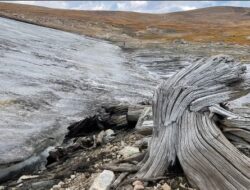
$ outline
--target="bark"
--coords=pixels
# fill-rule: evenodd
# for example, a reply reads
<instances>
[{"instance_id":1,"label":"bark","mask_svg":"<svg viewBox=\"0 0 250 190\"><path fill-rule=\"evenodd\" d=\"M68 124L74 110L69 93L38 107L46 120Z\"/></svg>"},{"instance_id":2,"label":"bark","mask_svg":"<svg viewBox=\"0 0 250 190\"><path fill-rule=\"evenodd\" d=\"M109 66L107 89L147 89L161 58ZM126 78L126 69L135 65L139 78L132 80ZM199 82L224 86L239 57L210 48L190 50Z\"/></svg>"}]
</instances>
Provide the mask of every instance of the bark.
<instances>
[{"instance_id":1,"label":"bark","mask_svg":"<svg viewBox=\"0 0 250 190\"><path fill-rule=\"evenodd\" d=\"M205 59L201 59L160 84L157 88L154 95L152 108L154 125L153 130L152 139L149 145L148 152L143 160L139 165L141 169L135 176L139 178L155 178L164 175L168 168L174 164L178 159L189 181L194 187L205 190L224 189L250 189L250 159L243 154L227 139L219 128L218 118L214 115L219 115L225 119L224 124L231 127L225 130L235 136L249 143L249 123L242 127L241 123L243 118L226 110L219 106L222 103L232 100L249 92L249 75L245 75L246 71L246 67L236 62L230 57L221 55ZM233 126L232 123L238 123ZM231 130L232 127L237 129Z\"/></svg>"}]
</instances>

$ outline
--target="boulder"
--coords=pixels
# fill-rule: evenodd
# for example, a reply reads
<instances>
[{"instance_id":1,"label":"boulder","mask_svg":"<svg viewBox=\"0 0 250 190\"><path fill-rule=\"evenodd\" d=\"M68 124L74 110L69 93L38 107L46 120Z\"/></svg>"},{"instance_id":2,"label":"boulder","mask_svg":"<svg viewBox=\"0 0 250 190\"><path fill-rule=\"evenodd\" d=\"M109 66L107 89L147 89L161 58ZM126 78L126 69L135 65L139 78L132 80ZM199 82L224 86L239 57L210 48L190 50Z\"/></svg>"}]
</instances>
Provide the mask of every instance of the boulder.
<instances>
[{"instance_id":1,"label":"boulder","mask_svg":"<svg viewBox=\"0 0 250 190\"><path fill-rule=\"evenodd\" d=\"M105 170L97 176L94 181L90 188L90 190L109 190L112 184L115 179L115 176L113 172L109 170Z\"/></svg>"}]
</instances>

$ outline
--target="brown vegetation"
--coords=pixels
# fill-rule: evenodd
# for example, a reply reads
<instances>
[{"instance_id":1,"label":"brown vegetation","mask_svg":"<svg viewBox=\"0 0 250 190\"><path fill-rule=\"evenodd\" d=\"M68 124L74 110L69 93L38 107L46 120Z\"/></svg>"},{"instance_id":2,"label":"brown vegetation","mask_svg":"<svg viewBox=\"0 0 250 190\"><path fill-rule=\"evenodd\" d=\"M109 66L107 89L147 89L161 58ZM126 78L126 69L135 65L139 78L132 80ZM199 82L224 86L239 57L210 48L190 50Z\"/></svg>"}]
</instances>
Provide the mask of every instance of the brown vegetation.
<instances>
[{"instance_id":1,"label":"brown vegetation","mask_svg":"<svg viewBox=\"0 0 250 190\"><path fill-rule=\"evenodd\" d=\"M199 9L190 11L162 14L153 14L129 12L105 11L88 11L70 10L56 9L34 6L9 3L0 3L0 16L11 18L40 25L63 30L118 42L126 42L130 40L138 42L161 42L172 41L178 39L183 39L188 41L201 42L220 42L242 44L250 44L250 8L230 7L215 7Z\"/></svg>"}]
</instances>

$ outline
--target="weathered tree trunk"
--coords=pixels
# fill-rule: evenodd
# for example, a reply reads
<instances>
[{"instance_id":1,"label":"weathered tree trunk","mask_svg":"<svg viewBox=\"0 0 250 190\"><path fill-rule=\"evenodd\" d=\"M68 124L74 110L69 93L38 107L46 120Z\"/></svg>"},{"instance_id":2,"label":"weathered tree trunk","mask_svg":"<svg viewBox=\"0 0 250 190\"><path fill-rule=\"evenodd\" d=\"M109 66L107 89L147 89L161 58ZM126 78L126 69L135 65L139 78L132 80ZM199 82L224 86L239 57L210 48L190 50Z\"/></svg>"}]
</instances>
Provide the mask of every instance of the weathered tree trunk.
<instances>
[{"instance_id":1,"label":"weathered tree trunk","mask_svg":"<svg viewBox=\"0 0 250 190\"><path fill-rule=\"evenodd\" d=\"M163 176L169 166L173 165L178 159L189 181L193 186L203 190L228 189L226 190L237 189L250 189L250 159L244 155L232 144L228 140L219 128L217 121L213 115L216 114L224 117L224 124L228 126L230 122L233 127L238 129L233 134L249 142L249 123L242 118L232 114L218 105L222 103L236 98L248 92L250 87L249 80L246 76L246 67L236 62L231 58L226 56L217 56L206 59L202 59L190 66L184 69L158 86L153 98L153 115L154 125L152 137L149 147L148 153L139 165L141 168L135 176L141 178L153 178ZM246 127L238 127L242 121Z\"/></svg>"}]
</instances>

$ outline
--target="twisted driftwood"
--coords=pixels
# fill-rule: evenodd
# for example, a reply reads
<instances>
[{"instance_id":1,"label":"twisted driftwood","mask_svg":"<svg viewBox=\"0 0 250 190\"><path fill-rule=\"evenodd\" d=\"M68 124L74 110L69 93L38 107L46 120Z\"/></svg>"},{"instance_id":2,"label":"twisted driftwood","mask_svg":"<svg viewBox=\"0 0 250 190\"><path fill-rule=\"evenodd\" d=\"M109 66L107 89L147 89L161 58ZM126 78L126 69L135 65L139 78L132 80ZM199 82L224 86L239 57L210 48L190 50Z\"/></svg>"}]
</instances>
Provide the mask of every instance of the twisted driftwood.
<instances>
[{"instance_id":1,"label":"twisted driftwood","mask_svg":"<svg viewBox=\"0 0 250 190\"><path fill-rule=\"evenodd\" d=\"M224 135L218 125L222 126L223 133L227 131L236 138L240 138L247 143L250 139L249 119L232 113L223 108L222 103L235 99L249 92L250 85L249 80L246 74L246 67L236 62L230 57L221 55L207 59L202 59L196 62L162 83L158 86L153 98L153 115L154 125L152 139L150 143L148 152L142 161L139 163L140 169L136 175L139 178L155 178L164 175L168 168L175 163L177 158L178 159L191 185L199 189L210 190L220 189L225 190L245 190L250 189L250 159L238 150ZM213 116L216 115L224 118L221 123Z\"/></svg>"}]
</instances>

